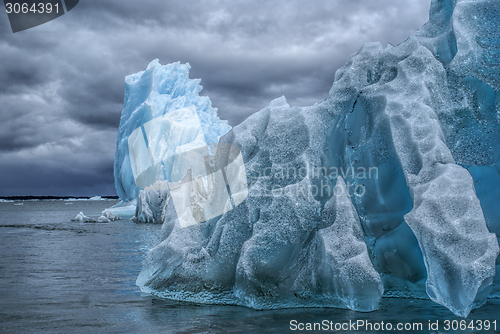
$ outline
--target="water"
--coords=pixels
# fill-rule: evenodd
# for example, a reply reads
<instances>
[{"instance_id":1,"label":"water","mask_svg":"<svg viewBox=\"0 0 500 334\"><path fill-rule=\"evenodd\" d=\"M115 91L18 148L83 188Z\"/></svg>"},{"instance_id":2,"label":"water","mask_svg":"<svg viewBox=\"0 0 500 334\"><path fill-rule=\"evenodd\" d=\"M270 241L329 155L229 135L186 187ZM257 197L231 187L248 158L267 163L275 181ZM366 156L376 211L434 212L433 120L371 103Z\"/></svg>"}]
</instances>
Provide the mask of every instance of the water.
<instances>
[{"instance_id":1,"label":"water","mask_svg":"<svg viewBox=\"0 0 500 334\"><path fill-rule=\"evenodd\" d=\"M394 326L393 331L365 331L366 327L360 327L357 332L404 332L395 330L397 324L423 323L422 331L417 326L409 333L443 333L454 332L445 330L446 321L460 320L443 307L429 301L385 298L379 310L368 314L336 309L294 309L267 311L256 311L242 307L199 305L156 299L141 292L134 284L147 250L154 245L160 226L156 225L136 224L128 220L105 223L80 223L71 221L81 210L88 216L97 217L102 210L117 202L107 200L102 201L51 201L0 203L0 333L281 333L314 332L298 330L299 324L316 323L338 323L361 320L371 323L374 329L383 321ZM500 300L490 300L485 306L472 312L467 321L468 326L471 320L496 320L496 330L484 331L470 329L456 332L467 333L500 333ZM428 330L429 322L439 322L439 330ZM354 333L348 328L335 333Z\"/></svg>"}]
</instances>

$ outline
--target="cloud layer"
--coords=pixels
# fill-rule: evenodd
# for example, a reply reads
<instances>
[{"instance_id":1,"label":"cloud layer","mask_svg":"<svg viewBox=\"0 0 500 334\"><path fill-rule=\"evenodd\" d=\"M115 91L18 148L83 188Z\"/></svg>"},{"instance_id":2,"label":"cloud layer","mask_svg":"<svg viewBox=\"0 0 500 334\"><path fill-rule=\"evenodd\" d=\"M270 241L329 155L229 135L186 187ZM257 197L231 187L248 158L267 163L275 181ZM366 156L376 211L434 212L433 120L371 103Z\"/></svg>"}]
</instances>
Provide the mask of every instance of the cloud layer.
<instances>
[{"instance_id":1,"label":"cloud layer","mask_svg":"<svg viewBox=\"0 0 500 334\"><path fill-rule=\"evenodd\" d=\"M12 33L5 13L0 16L0 61L0 196L19 195L68 195L75 196L114 195L113 164L117 128L123 103L124 76L143 70L152 59L159 58L162 64L177 61L188 62L192 65L191 78L202 78L203 94L209 96L220 117L235 125L276 97L285 95L291 105L310 105L326 98L334 77L335 70L345 64L349 56L366 42L379 41L383 44L397 44L403 41L427 21L430 0L388 0L383 2L368 0L332 0L308 2L291 0L265 1L157 1L104 0L100 1L82 1L69 13L51 22L16 34Z\"/></svg>"}]
</instances>

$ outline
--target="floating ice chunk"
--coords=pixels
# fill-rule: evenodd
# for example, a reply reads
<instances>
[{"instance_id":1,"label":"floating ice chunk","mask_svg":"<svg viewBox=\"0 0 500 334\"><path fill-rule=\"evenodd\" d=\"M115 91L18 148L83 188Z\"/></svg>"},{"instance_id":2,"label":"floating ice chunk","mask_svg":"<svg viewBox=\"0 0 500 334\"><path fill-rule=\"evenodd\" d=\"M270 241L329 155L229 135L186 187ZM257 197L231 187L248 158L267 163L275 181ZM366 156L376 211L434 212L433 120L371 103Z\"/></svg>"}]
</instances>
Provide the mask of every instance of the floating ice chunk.
<instances>
[{"instance_id":1,"label":"floating ice chunk","mask_svg":"<svg viewBox=\"0 0 500 334\"><path fill-rule=\"evenodd\" d=\"M105 209L97 220L99 222L109 222L111 221L122 220L122 218L118 216L113 214L109 209Z\"/></svg>"},{"instance_id":2,"label":"floating ice chunk","mask_svg":"<svg viewBox=\"0 0 500 334\"><path fill-rule=\"evenodd\" d=\"M83 214L83 212L81 212L71 221L77 221L83 223L92 222L96 222L96 219L88 217Z\"/></svg>"},{"instance_id":3,"label":"floating ice chunk","mask_svg":"<svg viewBox=\"0 0 500 334\"><path fill-rule=\"evenodd\" d=\"M121 201L115 205L107 209L108 210L113 214L122 217L131 217L135 215L137 204L137 199L127 202L125 202Z\"/></svg>"}]
</instances>

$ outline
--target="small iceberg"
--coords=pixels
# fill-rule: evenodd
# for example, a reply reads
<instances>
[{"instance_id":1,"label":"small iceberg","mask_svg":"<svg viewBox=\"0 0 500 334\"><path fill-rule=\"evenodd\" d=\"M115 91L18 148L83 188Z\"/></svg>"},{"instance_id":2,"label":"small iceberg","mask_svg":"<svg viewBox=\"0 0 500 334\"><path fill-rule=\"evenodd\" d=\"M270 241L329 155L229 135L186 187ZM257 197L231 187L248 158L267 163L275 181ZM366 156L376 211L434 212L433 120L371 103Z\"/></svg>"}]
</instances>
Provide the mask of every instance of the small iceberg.
<instances>
[{"instance_id":1,"label":"small iceberg","mask_svg":"<svg viewBox=\"0 0 500 334\"><path fill-rule=\"evenodd\" d=\"M96 220L92 218L88 217L83 214L83 212L81 212L71 221L77 221L83 223L92 222L96 222Z\"/></svg>"},{"instance_id":2,"label":"small iceberg","mask_svg":"<svg viewBox=\"0 0 500 334\"><path fill-rule=\"evenodd\" d=\"M113 214L109 209L105 209L102 213L102 215L96 220L99 222L109 222L119 220L123 219L122 218L118 216Z\"/></svg>"}]
</instances>

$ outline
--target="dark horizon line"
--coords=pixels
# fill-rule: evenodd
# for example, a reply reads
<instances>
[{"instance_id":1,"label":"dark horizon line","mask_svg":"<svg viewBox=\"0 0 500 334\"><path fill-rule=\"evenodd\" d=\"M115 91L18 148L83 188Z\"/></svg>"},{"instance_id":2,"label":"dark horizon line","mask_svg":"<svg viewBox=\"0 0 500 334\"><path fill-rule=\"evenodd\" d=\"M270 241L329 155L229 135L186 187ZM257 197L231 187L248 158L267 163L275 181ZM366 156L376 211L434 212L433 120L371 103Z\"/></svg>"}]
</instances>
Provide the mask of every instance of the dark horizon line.
<instances>
[{"instance_id":1,"label":"dark horizon line","mask_svg":"<svg viewBox=\"0 0 500 334\"><path fill-rule=\"evenodd\" d=\"M33 196L29 195L31 196L0 196L0 199L9 200L28 200L39 199L43 200L43 199L47 200L56 199L89 199L92 197L96 197L94 196ZM95 196L99 196L104 199L118 199L120 198L116 195L107 195L103 196L97 195Z\"/></svg>"}]
</instances>

